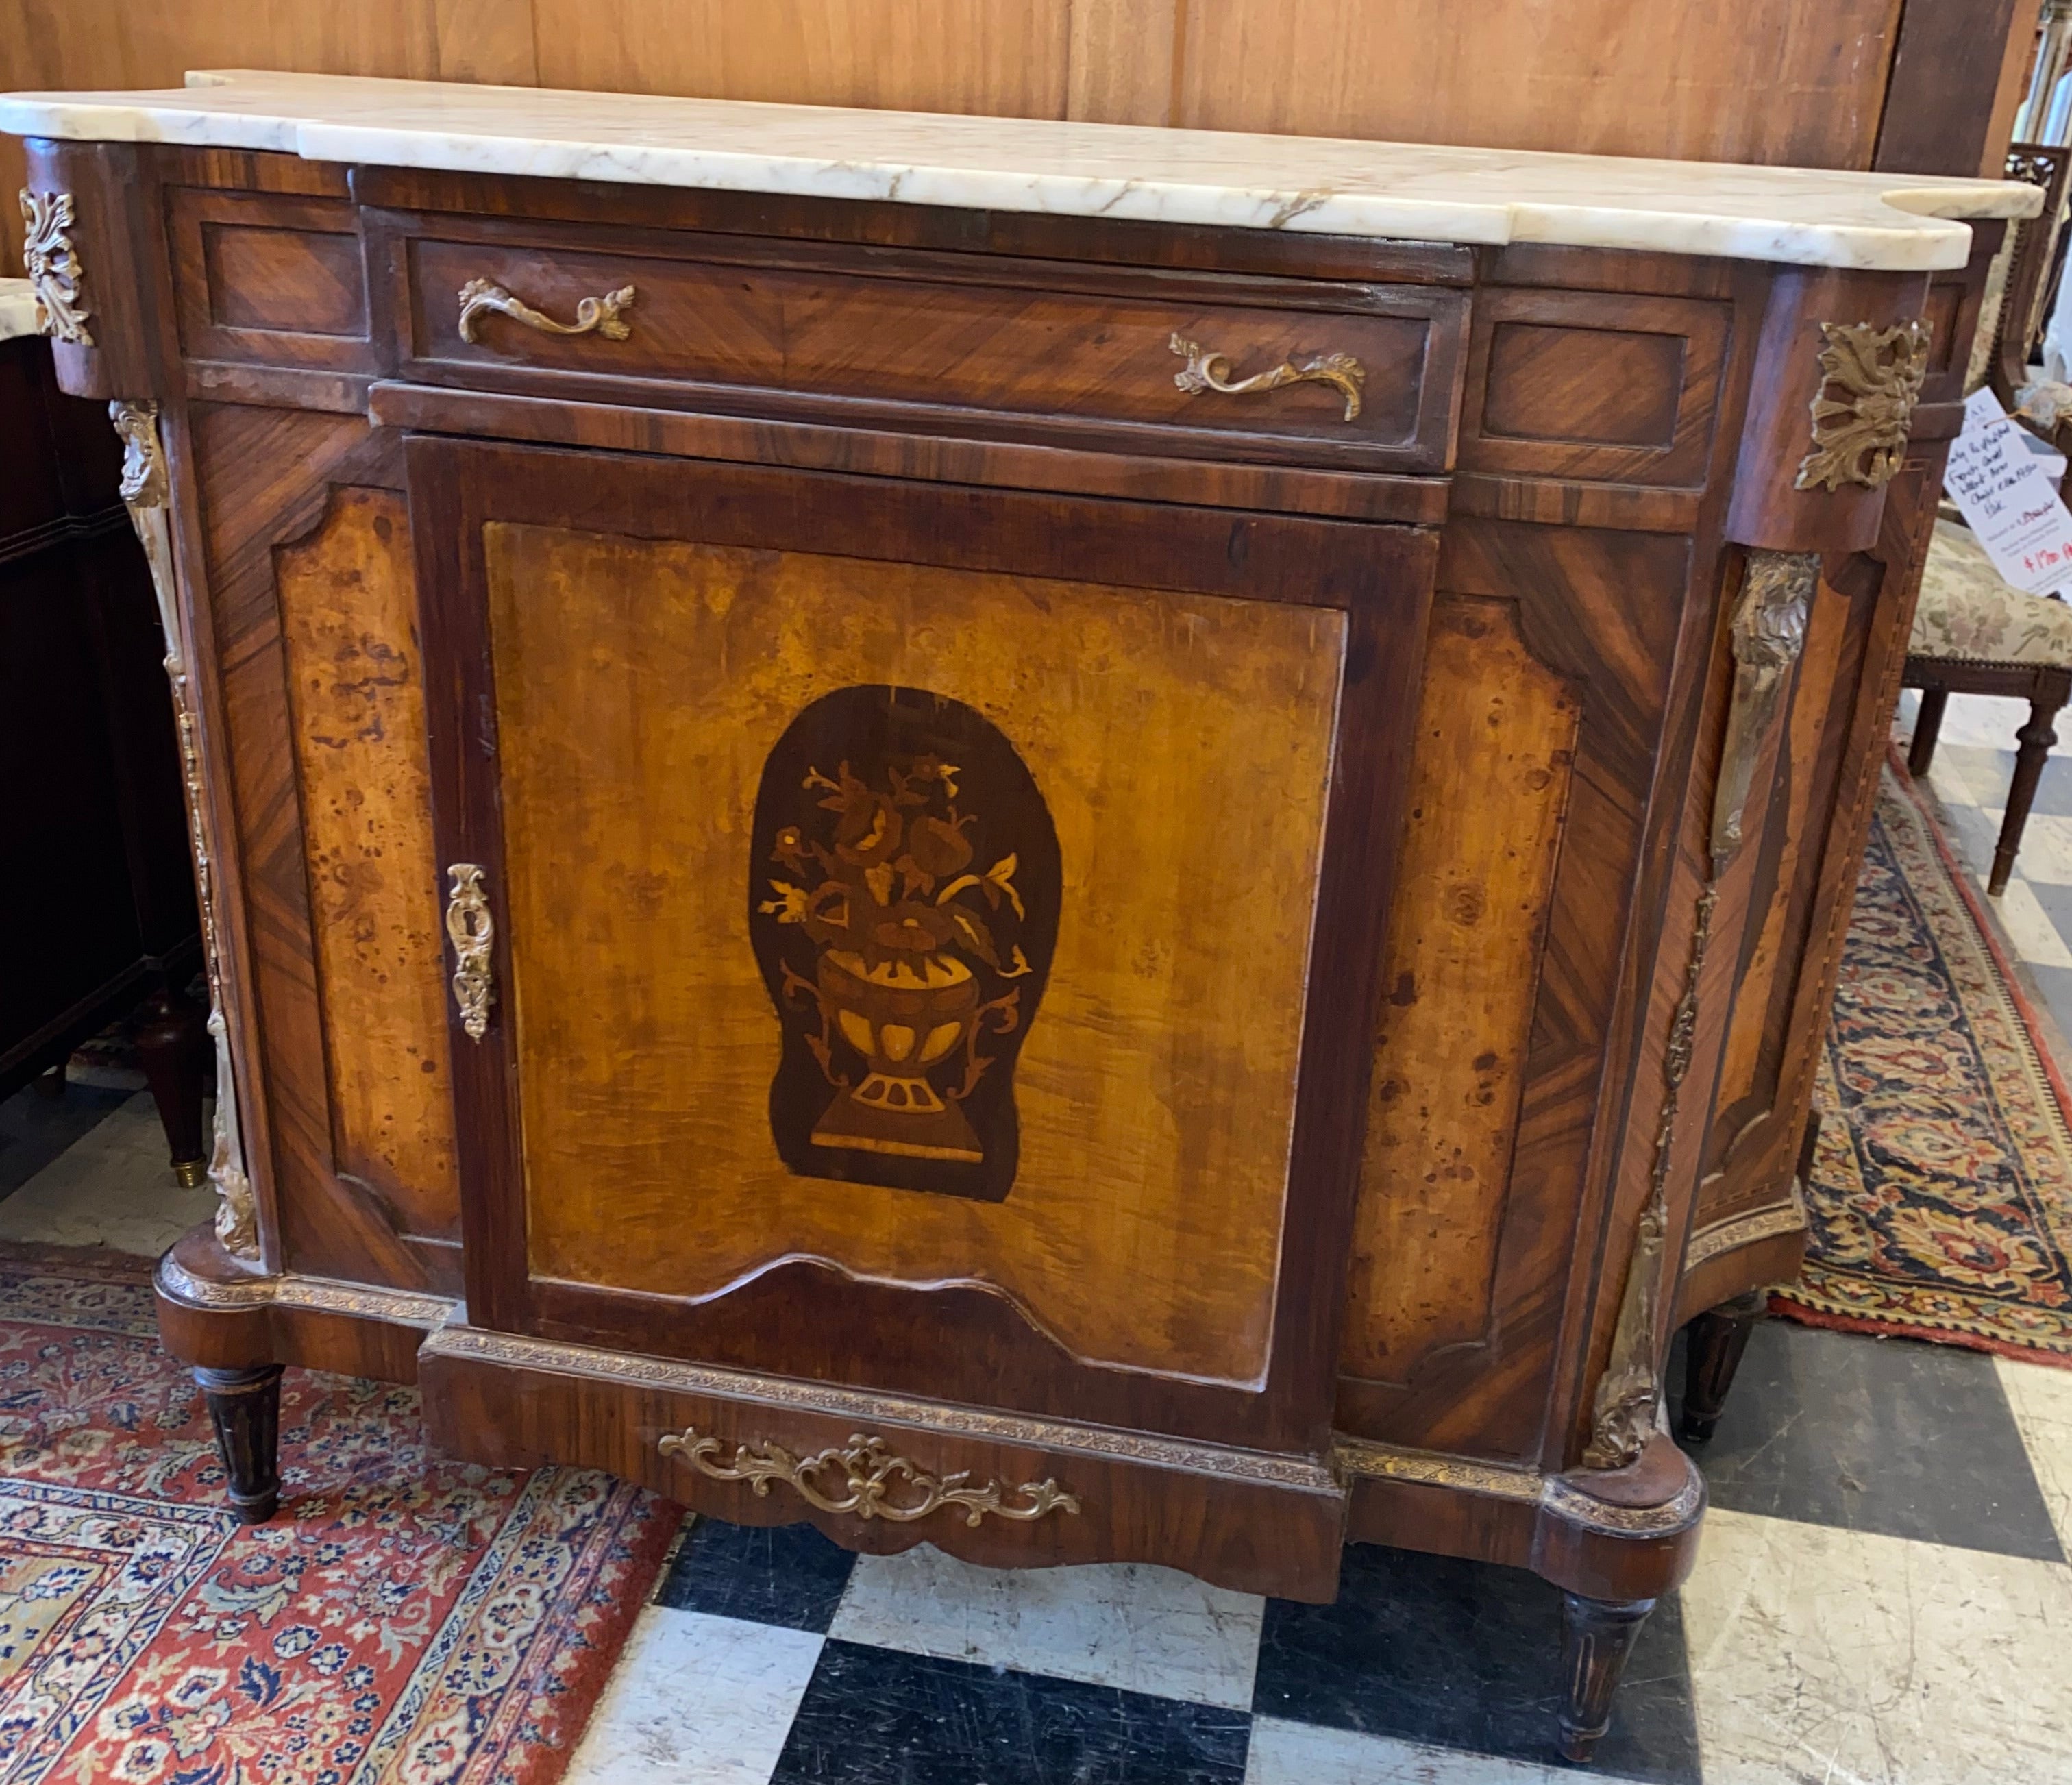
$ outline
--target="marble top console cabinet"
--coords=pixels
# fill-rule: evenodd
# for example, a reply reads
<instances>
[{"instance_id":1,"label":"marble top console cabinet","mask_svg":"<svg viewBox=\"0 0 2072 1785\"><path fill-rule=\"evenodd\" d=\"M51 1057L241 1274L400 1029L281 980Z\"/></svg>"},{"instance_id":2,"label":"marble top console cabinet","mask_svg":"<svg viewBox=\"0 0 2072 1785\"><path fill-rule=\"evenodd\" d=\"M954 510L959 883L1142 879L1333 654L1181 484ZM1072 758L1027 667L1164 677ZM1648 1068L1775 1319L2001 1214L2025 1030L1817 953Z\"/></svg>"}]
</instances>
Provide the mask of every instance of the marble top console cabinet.
<instances>
[{"instance_id":1,"label":"marble top console cabinet","mask_svg":"<svg viewBox=\"0 0 2072 1785\"><path fill-rule=\"evenodd\" d=\"M240 1510L273 1511L273 1401L285 1362L417 1381L437 1442L483 1462L601 1465L727 1520L812 1522L854 1549L941 1548L994 1565L1148 1560L1248 1590L1328 1600L1348 1539L1528 1566L1567 1593L1562 1751L1589 1754L1639 1621L1689 1565L1704 1494L1661 1423L1661 1368L1674 1324L1790 1269L1813 1066L1988 257L2033 189L1993 183L233 72L166 93L9 97L0 126L31 138L27 260L65 388L112 405L134 513L172 607L170 654L199 845L220 1059L219 1216L161 1264L162 1331L209 1389Z\"/></svg>"}]
</instances>

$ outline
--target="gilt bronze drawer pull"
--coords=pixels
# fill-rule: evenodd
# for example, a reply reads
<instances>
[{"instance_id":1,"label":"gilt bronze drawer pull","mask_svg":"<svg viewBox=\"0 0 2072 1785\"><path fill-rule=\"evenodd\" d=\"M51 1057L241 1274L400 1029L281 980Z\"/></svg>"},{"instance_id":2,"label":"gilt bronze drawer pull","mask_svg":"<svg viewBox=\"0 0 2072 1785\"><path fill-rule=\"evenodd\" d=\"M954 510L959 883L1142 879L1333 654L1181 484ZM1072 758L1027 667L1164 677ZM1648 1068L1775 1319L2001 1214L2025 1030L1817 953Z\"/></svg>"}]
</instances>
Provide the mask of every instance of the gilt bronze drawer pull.
<instances>
[{"instance_id":1,"label":"gilt bronze drawer pull","mask_svg":"<svg viewBox=\"0 0 2072 1785\"><path fill-rule=\"evenodd\" d=\"M690 1427L659 1440L663 1454L679 1456L709 1479L749 1482L758 1496L767 1496L772 1481L791 1486L810 1504L824 1511L903 1523L916 1521L948 1505L962 1509L968 1525L976 1527L988 1513L1013 1521L1034 1521L1055 1510L1077 1514L1081 1511L1078 1499L1049 1479L1013 1490L1026 1503L1007 1504L997 1482L971 1487L968 1470L937 1479L892 1451L879 1437L853 1434L847 1445L801 1458L775 1443L736 1447L731 1465L717 1460L723 1449L720 1440ZM895 1482L903 1483L911 1493L898 1503L889 1498Z\"/></svg>"},{"instance_id":2,"label":"gilt bronze drawer pull","mask_svg":"<svg viewBox=\"0 0 2072 1785\"><path fill-rule=\"evenodd\" d=\"M1289 360L1268 371L1240 380L1229 381L1230 364L1227 355L1210 352L1175 331L1168 340L1171 352L1185 358L1186 364L1174 377L1177 387L1194 395L1210 391L1231 395L1269 390L1296 382L1313 381L1328 383L1338 389L1344 397L1344 419L1350 422L1360 414L1365 370L1356 358L1343 352L1314 356L1299 364Z\"/></svg>"},{"instance_id":3,"label":"gilt bronze drawer pull","mask_svg":"<svg viewBox=\"0 0 2072 1785\"><path fill-rule=\"evenodd\" d=\"M482 882L483 869L472 863L454 863L447 869L451 886L445 915L446 927L455 953L455 968L450 983L464 1030L471 1039L479 1042L486 1033L488 1009L493 995L491 967L494 925Z\"/></svg>"},{"instance_id":4,"label":"gilt bronze drawer pull","mask_svg":"<svg viewBox=\"0 0 2072 1785\"><path fill-rule=\"evenodd\" d=\"M563 324L512 296L507 290L486 279L475 278L460 288L458 331L462 341L477 342L479 319L488 312L503 313L540 332L565 335L581 335L594 332L607 339L623 340L630 337L631 328L620 313L632 305L636 292L631 284L600 297L586 297L578 302L574 324Z\"/></svg>"}]
</instances>

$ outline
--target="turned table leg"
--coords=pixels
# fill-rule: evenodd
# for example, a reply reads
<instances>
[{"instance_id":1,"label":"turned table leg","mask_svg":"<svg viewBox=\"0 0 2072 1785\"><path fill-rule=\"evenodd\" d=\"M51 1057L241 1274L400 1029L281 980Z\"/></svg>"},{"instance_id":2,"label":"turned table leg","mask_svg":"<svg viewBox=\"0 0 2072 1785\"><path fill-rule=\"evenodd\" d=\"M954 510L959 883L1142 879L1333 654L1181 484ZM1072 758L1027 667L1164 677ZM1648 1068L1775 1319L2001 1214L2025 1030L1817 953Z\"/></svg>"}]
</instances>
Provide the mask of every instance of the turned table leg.
<instances>
[{"instance_id":1,"label":"turned table leg","mask_svg":"<svg viewBox=\"0 0 2072 1785\"><path fill-rule=\"evenodd\" d=\"M134 1040L169 1144L173 1171L180 1185L191 1188L203 1182L208 1167L203 1121L203 1101L212 1051L203 1012L187 997L170 986L162 985L145 1003Z\"/></svg>"},{"instance_id":2,"label":"turned table leg","mask_svg":"<svg viewBox=\"0 0 2072 1785\"><path fill-rule=\"evenodd\" d=\"M1693 1318L1686 1327L1687 1351L1685 1385L1679 1429L1680 1436L1691 1443L1708 1442L1712 1436L1754 1326L1767 1310L1768 1289L1752 1290Z\"/></svg>"},{"instance_id":3,"label":"turned table leg","mask_svg":"<svg viewBox=\"0 0 2072 1785\"><path fill-rule=\"evenodd\" d=\"M278 1502L278 1433L282 1365L265 1365L241 1369L195 1368L194 1375L206 1396L220 1455L228 1477L228 1499L241 1523L261 1524L272 1517Z\"/></svg>"},{"instance_id":4,"label":"turned table leg","mask_svg":"<svg viewBox=\"0 0 2072 1785\"><path fill-rule=\"evenodd\" d=\"M1564 1595L1563 1627L1564 1701L1560 1713L1560 1751L1564 1758L1577 1763L1589 1762L1596 1746L1610 1728L1613 1698L1641 1627L1655 1606L1655 1600L1602 1601L1568 1592Z\"/></svg>"}]
</instances>

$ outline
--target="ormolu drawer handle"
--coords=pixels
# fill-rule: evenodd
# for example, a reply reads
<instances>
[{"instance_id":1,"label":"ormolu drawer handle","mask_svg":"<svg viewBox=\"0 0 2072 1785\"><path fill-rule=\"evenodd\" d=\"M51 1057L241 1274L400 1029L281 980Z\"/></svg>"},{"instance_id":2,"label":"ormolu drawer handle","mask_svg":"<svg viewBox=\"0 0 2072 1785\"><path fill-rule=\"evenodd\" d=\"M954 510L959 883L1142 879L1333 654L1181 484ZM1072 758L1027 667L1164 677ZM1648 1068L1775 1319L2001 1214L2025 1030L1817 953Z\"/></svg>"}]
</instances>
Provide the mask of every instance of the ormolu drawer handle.
<instances>
[{"instance_id":1,"label":"ormolu drawer handle","mask_svg":"<svg viewBox=\"0 0 2072 1785\"><path fill-rule=\"evenodd\" d=\"M938 1479L921 1470L875 1435L853 1434L847 1445L801 1458L774 1443L736 1447L731 1465L717 1461L724 1449L719 1439L691 1428L662 1437L657 1446L663 1454L680 1456L698 1472L716 1481L747 1481L758 1496L766 1496L773 1481L789 1485L810 1504L826 1512L904 1523L918 1520L947 1505L963 1511L967 1524L976 1527L988 1513L1011 1521L1033 1522L1054 1511L1078 1514L1081 1509L1077 1497L1057 1487L1054 1479L1025 1484L1015 1491L1027 1503L1007 1505L998 1483L970 1487L968 1470ZM906 1490L899 1503L889 1498L895 1480Z\"/></svg>"},{"instance_id":2,"label":"ormolu drawer handle","mask_svg":"<svg viewBox=\"0 0 2072 1785\"><path fill-rule=\"evenodd\" d=\"M630 337L630 325L622 319L619 313L633 304L636 291L631 284L602 297L584 297L578 305L574 324L561 323L512 296L507 290L484 278L476 278L468 282L459 290L459 335L465 342L477 342L479 318L491 311L504 314L536 331L561 335L582 335L594 331L606 339L623 340Z\"/></svg>"},{"instance_id":3,"label":"ormolu drawer handle","mask_svg":"<svg viewBox=\"0 0 2072 1785\"><path fill-rule=\"evenodd\" d=\"M479 1042L486 1032L488 1010L493 993L490 959L495 927L482 883L483 869L473 863L455 863L448 867L450 890L445 915L445 925L456 957L451 985L464 1030L471 1039Z\"/></svg>"},{"instance_id":4,"label":"ormolu drawer handle","mask_svg":"<svg viewBox=\"0 0 2072 1785\"><path fill-rule=\"evenodd\" d=\"M1344 419L1350 422L1360 414L1365 370L1354 356L1342 352L1316 356L1298 364L1287 360L1270 370L1240 380L1229 381L1230 364L1227 355L1205 351L1199 344L1175 332L1170 337L1170 350L1187 360L1185 367L1174 376L1177 387L1194 395L1207 391L1233 395L1268 390L1302 381L1322 381L1333 385L1344 396Z\"/></svg>"}]
</instances>

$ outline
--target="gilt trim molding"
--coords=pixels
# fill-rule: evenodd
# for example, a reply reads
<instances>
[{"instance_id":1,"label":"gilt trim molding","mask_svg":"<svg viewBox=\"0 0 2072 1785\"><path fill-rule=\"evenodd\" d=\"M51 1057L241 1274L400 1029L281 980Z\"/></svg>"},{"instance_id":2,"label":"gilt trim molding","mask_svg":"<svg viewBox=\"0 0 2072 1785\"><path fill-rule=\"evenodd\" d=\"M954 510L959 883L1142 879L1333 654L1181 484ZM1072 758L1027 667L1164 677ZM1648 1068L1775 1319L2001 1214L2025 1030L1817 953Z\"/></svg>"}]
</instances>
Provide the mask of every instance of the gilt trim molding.
<instances>
[{"instance_id":1,"label":"gilt trim molding","mask_svg":"<svg viewBox=\"0 0 2072 1785\"><path fill-rule=\"evenodd\" d=\"M461 1325L449 1325L431 1334L420 1351L420 1358L453 1357L642 1384L660 1390L824 1415L861 1427L893 1425L993 1443L1020 1446L1338 1496L1344 1491L1324 1462L972 1408L598 1348Z\"/></svg>"},{"instance_id":2,"label":"gilt trim molding","mask_svg":"<svg viewBox=\"0 0 2072 1785\"><path fill-rule=\"evenodd\" d=\"M170 1251L160 1259L154 1274L155 1286L169 1298L206 1310L247 1310L272 1306L376 1319L434 1331L452 1318L459 1305L453 1299L435 1294L356 1284L293 1273L220 1280L199 1277L187 1270Z\"/></svg>"},{"instance_id":3,"label":"gilt trim molding","mask_svg":"<svg viewBox=\"0 0 2072 1785\"><path fill-rule=\"evenodd\" d=\"M1686 1246L1685 1272L1720 1256L1772 1237L1807 1230L1808 1219L1801 1185L1794 1177L1790 1187L1789 1203L1729 1218L1694 1232Z\"/></svg>"},{"instance_id":4,"label":"gilt trim molding","mask_svg":"<svg viewBox=\"0 0 2072 1785\"><path fill-rule=\"evenodd\" d=\"M877 1434L853 1434L845 1446L830 1446L803 1457L774 1442L736 1446L731 1462L723 1462L723 1442L692 1426L658 1441L660 1454L679 1458L709 1480L747 1483L758 1498L767 1498L773 1483L788 1486L810 1505L826 1513L898 1523L915 1523L946 1507L960 1511L968 1526L976 1528L988 1515L1014 1522L1033 1522L1055 1511L1076 1515L1082 1510L1077 1496L1059 1487L1054 1477L1005 1490L997 1480L974 1487L967 1470L937 1477L894 1450ZM839 1473L838 1497L824 1485ZM895 1498L903 1486L909 1497Z\"/></svg>"},{"instance_id":5,"label":"gilt trim molding","mask_svg":"<svg viewBox=\"0 0 2072 1785\"><path fill-rule=\"evenodd\" d=\"M1438 1454L1415 1450L1341 1434L1335 1443L1334 1460L1339 1473L1350 1479L1378 1479L1466 1492L1539 1507L1581 1528L1626 1537L1673 1532L1688 1525L1703 1507L1704 1492L1702 1479L1692 1470L1674 1498L1655 1506L1627 1507L1612 1504L1585 1491L1564 1477Z\"/></svg>"},{"instance_id":6,"label":"gilt trim molding","mask_svg":"<svg viewBox=\"0 0 2072 1785\"><path fill-rule=\"evenodd\" d=\"M230 1041L224 1009L224 980L216 882L191 692L183 650L169 510L169 484L155 402L117 400L109 404L109 419L125 448L119 490L148 561L166 647L164 662L174 705L203 938L209 1006L207 1029L214 1043L216 1078L213 1141L208 1174L219 1196L214 1227L219 1240L231 1255L251 1262L261 1258L256 1199L245 1164Z\"/></svg>"}]
</instances>

